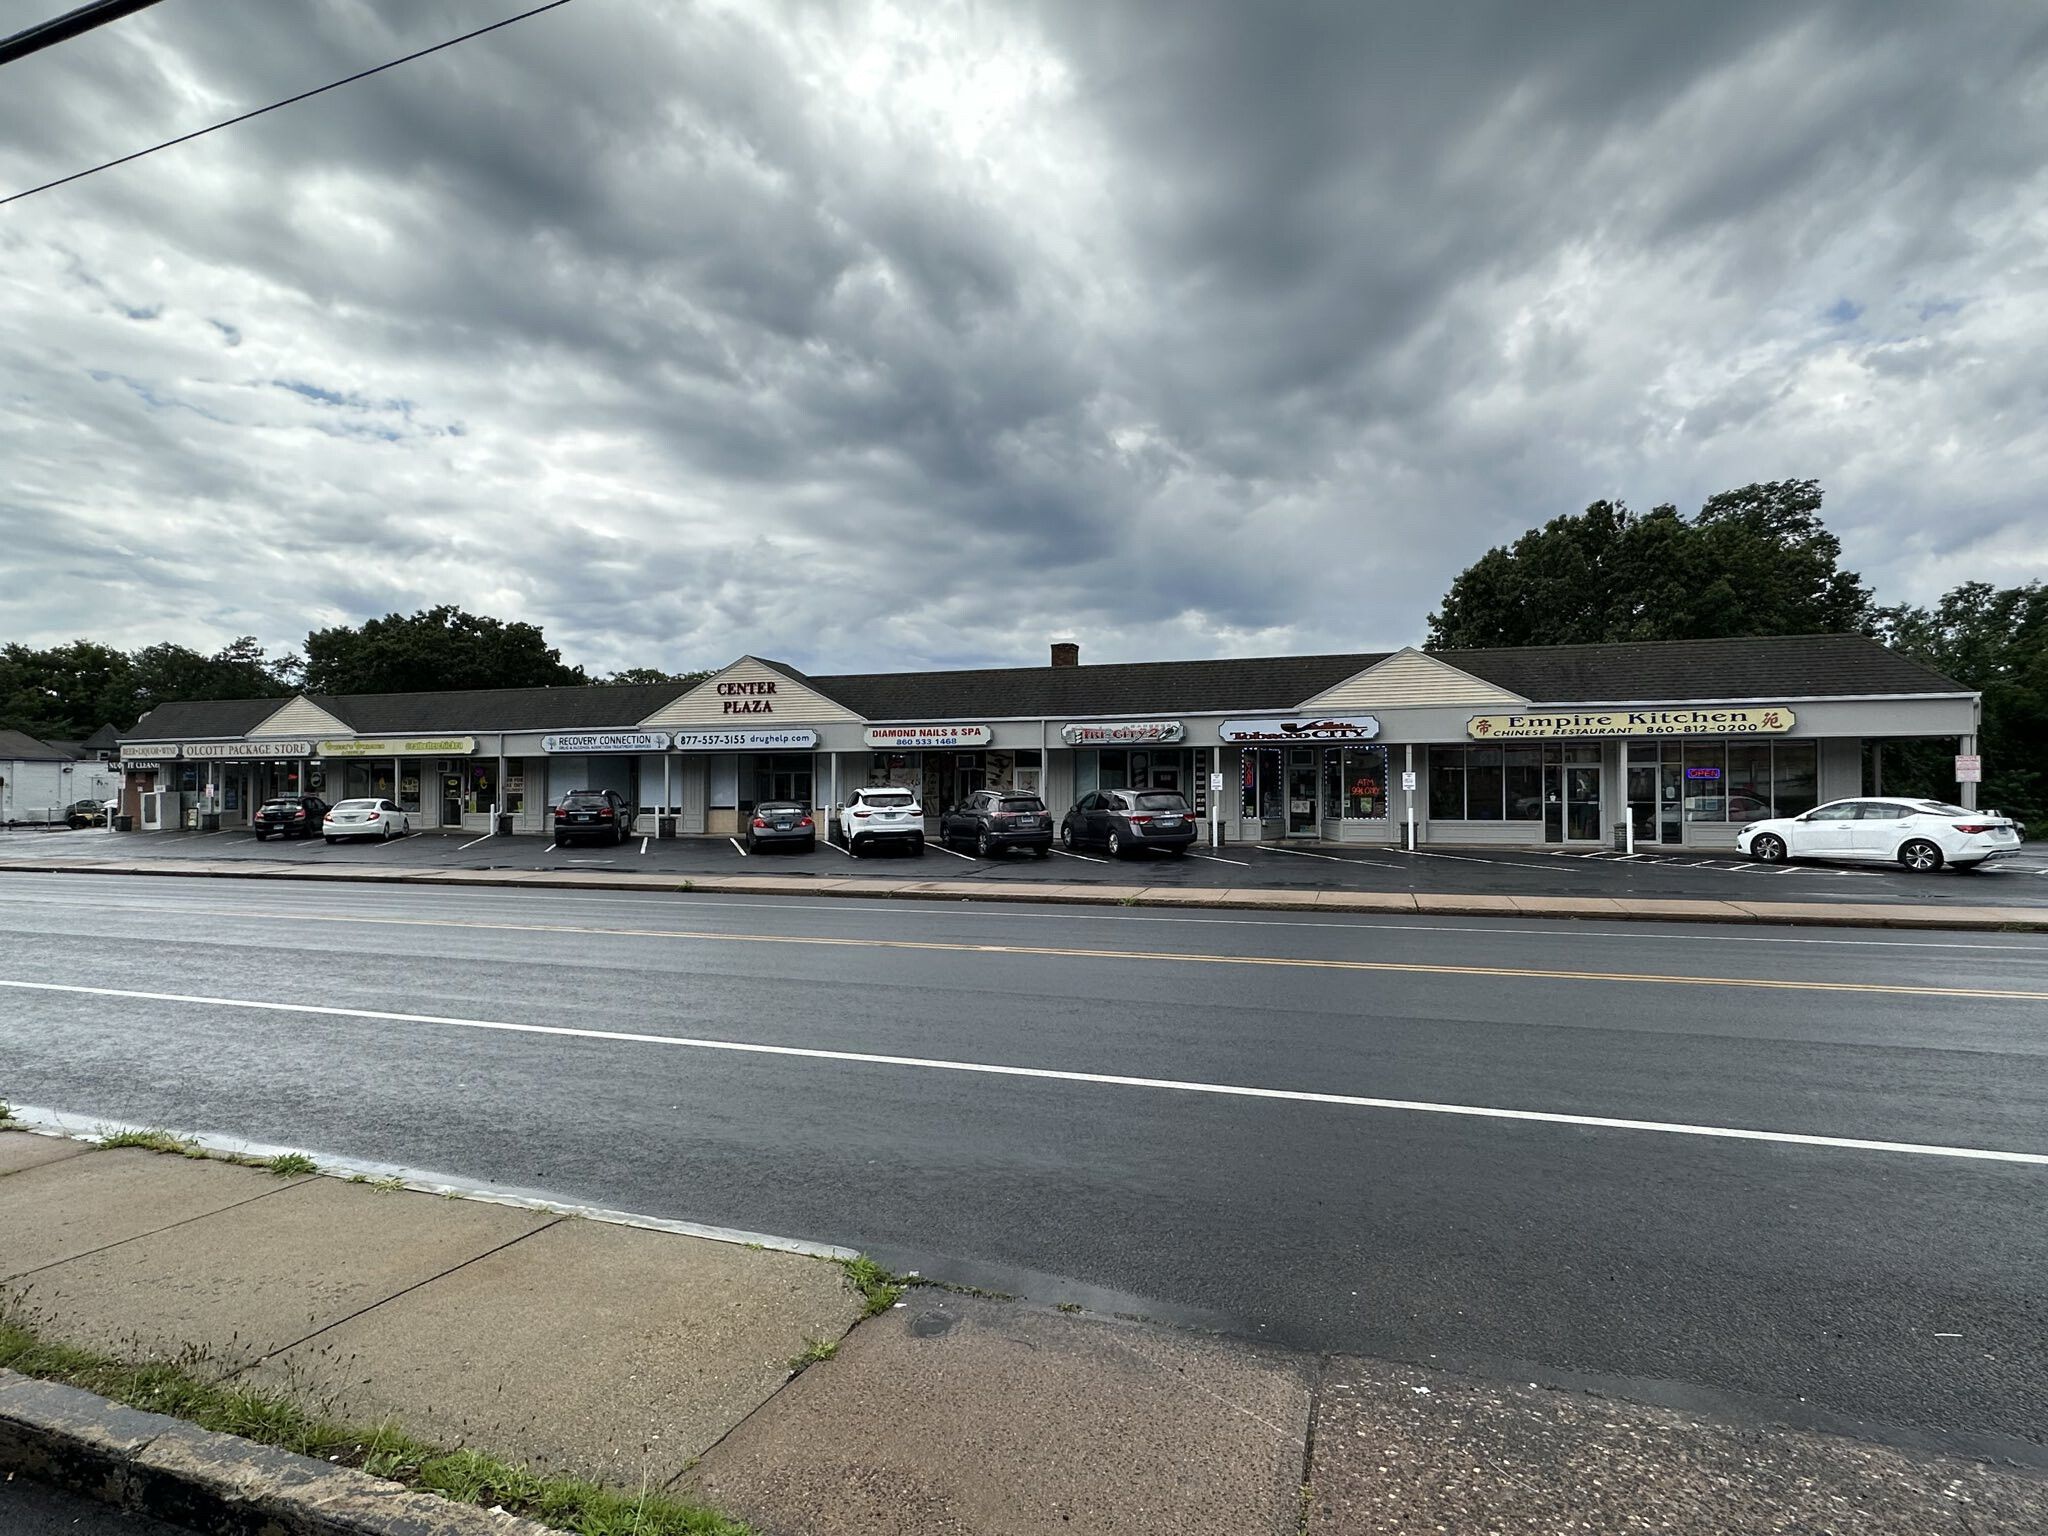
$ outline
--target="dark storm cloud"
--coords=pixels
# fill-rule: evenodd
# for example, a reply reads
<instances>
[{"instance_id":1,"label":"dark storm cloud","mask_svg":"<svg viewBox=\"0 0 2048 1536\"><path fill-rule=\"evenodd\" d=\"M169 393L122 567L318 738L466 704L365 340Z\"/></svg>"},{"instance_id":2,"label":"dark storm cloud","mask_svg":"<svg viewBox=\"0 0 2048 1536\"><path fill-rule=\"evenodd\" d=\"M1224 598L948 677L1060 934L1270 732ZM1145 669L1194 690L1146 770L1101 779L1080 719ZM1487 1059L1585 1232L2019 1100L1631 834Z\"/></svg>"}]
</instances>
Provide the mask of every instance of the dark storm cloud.
<instances>
[{"instance_id":1,"label":"dark storm cloud","mask_svg":"<svg viewBox=\"0 0 2048 1536\"><path fill-rule=\"evenodd\" d=\"M2043 465L2039 292L2048 16L2032 5L1370 5L690 6L583 0L464 47L0 212L0 519L22 572L0 612L9 635L50 639L118 613L122 640L298 639L308 626L443 601L542 623L572 657L597 665L708 665L748 649L818 669L1036 659L1049 635L1080 635L1093 658L1402 644L1455 572L1489 544L1601 495L1686 504L1748 479L1820 475L1851 560L1900 598L1974 575L2023 580L2048 558L2030 512ZM177 3L8 68L0 95L0 182L22 186L498 19L495 3ZM0 0L0 29L39 19L47 5Z\"/></svg>"}]
</instances>

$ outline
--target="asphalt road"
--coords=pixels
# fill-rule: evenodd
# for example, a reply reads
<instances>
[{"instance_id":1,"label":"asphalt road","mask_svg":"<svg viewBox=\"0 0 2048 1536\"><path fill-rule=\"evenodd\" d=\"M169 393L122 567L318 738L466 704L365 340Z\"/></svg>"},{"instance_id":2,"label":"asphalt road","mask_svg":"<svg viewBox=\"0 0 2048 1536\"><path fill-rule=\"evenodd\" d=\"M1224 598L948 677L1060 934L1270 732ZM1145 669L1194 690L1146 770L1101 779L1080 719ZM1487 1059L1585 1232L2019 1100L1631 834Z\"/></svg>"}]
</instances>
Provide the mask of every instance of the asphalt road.
<instances>
[{"instance_id":1,"label":"asphalt road","mask_svg":"<svg viewBox=\"0 0 2048 1536\"><path fill-rule=\"evenodd\" d=\"M2048 1463L2048 940L2021 935L1505 922L424 888L0 873L0 982L0 1038L0 1097L16 1103L270 1141L549 1192L606 1206L845 1244L952 1279L1233 1329L1298 1346L1419 1360L1779 1416Z\"/></svg>"},{"instance_id":2,"label":"asphalt road","mask_svg":"<svg viewBox=\"0 0 2048 1536\"><path fill-rule=\"evenodd\" d=\"M115 835L100 830L41 832L19 829L0 833L0 867L52 861L79 865L140 859L203 860L229 869L242 861L320 867L425 866L440 869L543 869L703 875L771 873L794 876L974 880L1223 888L1239 887L1528 896L1543 895L1897 903L2048 905L2048 850L2036 845L1978 870L1917 875L1890 866L1762 865L1726 852L1656 849L1628 855L1599 850L1427 849L1411 855L1399 849L1320 844L1300 846L1233 845L1179 859L1152 855L1114 862L1099 850L1056 851L1044 859L1016 853L985 860L931 843L921 858L890 851L858 859L822 843L815 851L765 850L751 856L726 838L634 839L620 845L555 848L547 838L420 834L386 843L258 840L244 832Z\"/></svg>"},{"instance_id":3,"label":"asphalt road","mask_svg":"<svg viewBox=\"0 0 2048 1536\"><path fill-rule=\"evenodd\" d=\"M186 1529L59 1492L19 1476L0 1475L0 1531L9 1536L192 1536Z\"/></svg>"}]
</instances>

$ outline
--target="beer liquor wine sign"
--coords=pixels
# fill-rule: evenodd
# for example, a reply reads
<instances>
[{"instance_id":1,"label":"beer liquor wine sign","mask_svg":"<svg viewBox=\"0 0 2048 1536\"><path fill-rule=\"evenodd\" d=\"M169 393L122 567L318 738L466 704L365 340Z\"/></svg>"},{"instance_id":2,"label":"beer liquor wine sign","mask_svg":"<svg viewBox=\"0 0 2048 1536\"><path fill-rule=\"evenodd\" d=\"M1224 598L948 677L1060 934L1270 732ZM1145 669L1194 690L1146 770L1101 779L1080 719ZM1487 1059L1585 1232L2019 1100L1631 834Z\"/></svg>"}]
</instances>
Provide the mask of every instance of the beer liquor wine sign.
<instances>
[{"instance_id":1,"label":"beer liquor wine sign","mask_svg":"<svg viewBox=\"0 0 2048 1536\"><path fill-rule=\"evenodd\" d=\"M912 750L987 746L992 739L991 727L979 724L874 726L866 728L863 733L864 742L871 748Z\"/></svg>"},{"instance_id":2,"label":"beer liquor wine sign","mask_svg":"<svg viewBox=\"0 0 2048 1536\"><path fill-rule=\"evenodd\" d=\"M1470 716L1467 736L1480 740L1515 740L1573 738L1780 734L1789 731L1796 720L1795 712L1781 705L1752 707L1555 712Z\"/></svg>"},{"instance_id":3,"label":"beer liquor wine sign","mask_svg":"<svg viewBox=\"0 0 2048 1536\"><path fill-rule=\"evenodd\" d=\"M1219 727L1219 737L1227 743L1270 744L1369 740L1378 735L1380 723L1375 715L1322 716L1267 720L1226 720Z\"/></svg>"},{"instance_id":4,"label":"beer liquor wine sign","mask_svg":"<svg viewBox=\"0 0 2048 1536\"><path fill-rule=\"evenodd\" d=\"M1175 720L1156 721L1072 723L1062 726L1059 733L1063 742L1073 747L1093 747L1179 743L1185 734L1182 722Z\"/></svg>"}]
</instances>

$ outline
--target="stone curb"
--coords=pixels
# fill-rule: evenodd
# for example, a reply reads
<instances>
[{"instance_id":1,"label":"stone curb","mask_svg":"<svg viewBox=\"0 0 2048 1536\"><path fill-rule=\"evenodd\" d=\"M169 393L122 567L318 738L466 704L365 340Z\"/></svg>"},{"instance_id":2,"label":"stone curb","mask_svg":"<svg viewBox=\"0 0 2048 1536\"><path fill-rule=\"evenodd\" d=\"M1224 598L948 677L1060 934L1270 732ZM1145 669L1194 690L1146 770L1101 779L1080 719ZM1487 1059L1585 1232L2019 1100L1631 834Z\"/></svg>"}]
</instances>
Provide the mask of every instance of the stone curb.
<instances>
[{"instance_id":1,"label":"stone curb","mask_svg":"<svg viewBox=\"0 0 2048 1536\"><path fill-rule=\"evenodd\" d=\"M377 884L455 885L501 889L617 890L719 895L779 895L1057 905L1103 905L1362 914L1556 919L2023 932L2048 932L2048 908L1978 907L1946 910L1930 906L1721 900L1710 898L1652 898L1635 904L1620 898L1317 892L1288 889L1041 885L1015 882L882 881L829 877L809 881L775 877L732 877L549 871L450 871L416 868L353 869L277 866L230 868L162 863L81 866L7 861L0 872L205 878L325 880Z\"/></svg>"},{"instance_id":2,"label":"stone curb","mask_svg":"<svg viewBox=\"0 0 2048 1536\"><path fill-rule=\"evenodd\" d=\"M559 1536L524 1518L447 1501L362 1472L259 1445L228 1434L207 1431L177 1419L124 1407L75 1388L0 1369L0 1469L98 1501L225 1536Z\"/></svg>"}]
</instances>

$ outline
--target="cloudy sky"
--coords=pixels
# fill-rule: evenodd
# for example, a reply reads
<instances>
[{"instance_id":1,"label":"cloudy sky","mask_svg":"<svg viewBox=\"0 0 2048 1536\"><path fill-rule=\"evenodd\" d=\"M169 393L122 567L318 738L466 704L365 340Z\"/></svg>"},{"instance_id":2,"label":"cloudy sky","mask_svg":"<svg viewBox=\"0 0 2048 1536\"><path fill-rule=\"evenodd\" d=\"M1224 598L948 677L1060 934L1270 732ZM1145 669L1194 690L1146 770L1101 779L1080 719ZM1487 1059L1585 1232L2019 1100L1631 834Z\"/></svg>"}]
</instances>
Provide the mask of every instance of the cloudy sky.
<instances>
[{"instance_id":1,"label":"cloudy sky","mask_svg":"<svg viewBox=\"0 0 2048 1536\"><path fill-rule=\"evenodd\" d=\"M540 17L271 116L0 210L0 640L295 644L310 627L446 602L535 624L585 666L706 666L752 650L819 671L1041 661L1048 638L1078 637L1089 660L1389 647L1416 640L1450 577L1489 546L1600 496L1686 507L1749 480L1818 476L1848 559L1890 601L2048 575L2048 6L2009 3L1247 3L1243 0L907 0L902 4L578 0ZM0 71L0 196L515 13L522 0L173 0ZM0 32L45 19L73 0L0 0Z\"/></svg>"}]
</instances>

